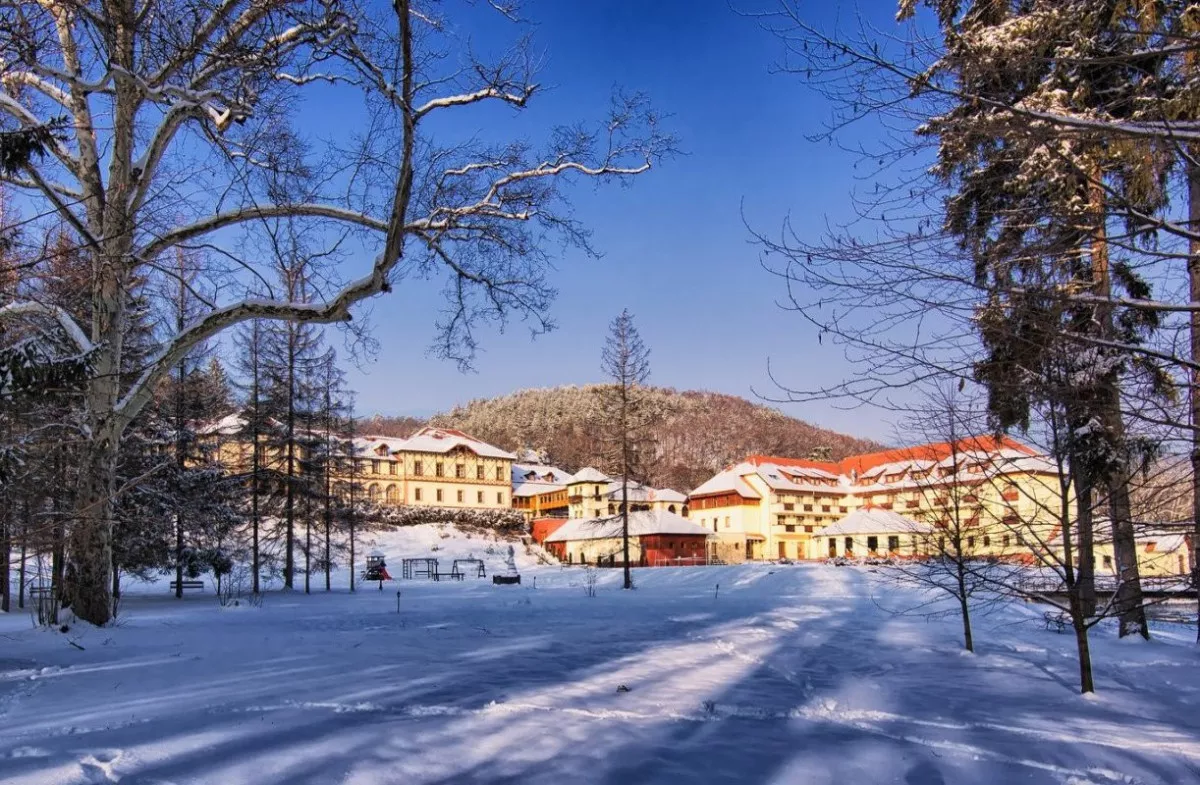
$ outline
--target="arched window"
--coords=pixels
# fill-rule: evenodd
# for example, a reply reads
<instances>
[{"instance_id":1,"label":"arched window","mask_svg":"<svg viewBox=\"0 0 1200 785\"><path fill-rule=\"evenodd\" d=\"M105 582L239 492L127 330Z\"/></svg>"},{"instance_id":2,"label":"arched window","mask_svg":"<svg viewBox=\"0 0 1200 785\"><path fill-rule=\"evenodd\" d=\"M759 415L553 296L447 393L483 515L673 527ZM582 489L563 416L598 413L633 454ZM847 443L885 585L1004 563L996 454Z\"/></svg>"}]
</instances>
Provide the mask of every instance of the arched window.
<instances>
[{"instance_id":1,"label":"arched window","mask_svg":"<svg viewBox=\"0 0 1200 785\"><path fill-rule=\"evenodd\" d=\"M615 504L611 503L609 504L608 505L608 514L611 515L615 514L616 510Z\"/></svg>"},{"instance_id":2,"label":"arched window","mask_svg":"<svg viewBox=\"0 0 1200 785\"><path fill-rule=\"evenodd\" d=\"M371 483L368 487L367 491L369 500L376 503L379 499L380 493L380 489L377 484Z\"/></svg>"},{"instance_id":3,"label":"arched window","mask_svg":"<svg viewBox=\"0 0 1200 785\"><path fill-rule=\"evenodd\" d=\"M676 508L674 504L672 504L668 506L668 512L672 513L676 513Z\"/></svg>"},{"instance_id":4,"label":"arched window","mask_svg":"<svg viewBox=\"0 0 1200 785\"><path fill-rule=\"evenodd\" d=\"M396 504L398 500L397 486L393 484L386 486L385 496L388 504Z\"/></svg>"}]
</instances>

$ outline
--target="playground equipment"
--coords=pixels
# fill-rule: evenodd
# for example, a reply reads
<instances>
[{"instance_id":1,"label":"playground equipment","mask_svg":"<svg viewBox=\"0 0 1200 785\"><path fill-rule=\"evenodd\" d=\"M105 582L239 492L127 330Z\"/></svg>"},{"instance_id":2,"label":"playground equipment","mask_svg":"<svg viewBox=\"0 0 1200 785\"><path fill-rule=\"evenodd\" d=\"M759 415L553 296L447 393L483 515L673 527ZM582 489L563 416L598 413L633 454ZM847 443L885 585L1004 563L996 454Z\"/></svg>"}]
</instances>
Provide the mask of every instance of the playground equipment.
<instances>
[{"instance_id":1,"label":"playground equipment","mask_svg":"<svg viewBox=\"0 0 1200 785\"><path fill-rule=\"evenodd\" d=\"M475 570L477 578L486 578L486 573L485 564L483 560L475 558L466 558L464 559L455 559L453 563L451 572L459 572L466 575L466 571L460 569L460 565L466 567L470 565L475 565L469 568Z\"/></svg>"},{"instance_id":2,"label":"playground equipment","mask_svg":"<svg viewBox=\"0 0 1200 785\"><path fill-rule=\"evenodd\" d=\"M383 582L393 580L387 570L385 555L380 551L371 551L367 558L366 568L361 576L364 581L378 581L380 591Z\"/></svg>"},{"instance_id":3,"label":"playground equipment","mask_svg":"<svg viewBox=\"0 0 1200 785\"><path fill-rule=\"evenodd\" d=\"M420 557L422 558L406 558L402 559L402 578L406 580L412 580L419 576L434 580L433 576L438 573L438 561L436 558Z\"/></svg>"}]
</instances>

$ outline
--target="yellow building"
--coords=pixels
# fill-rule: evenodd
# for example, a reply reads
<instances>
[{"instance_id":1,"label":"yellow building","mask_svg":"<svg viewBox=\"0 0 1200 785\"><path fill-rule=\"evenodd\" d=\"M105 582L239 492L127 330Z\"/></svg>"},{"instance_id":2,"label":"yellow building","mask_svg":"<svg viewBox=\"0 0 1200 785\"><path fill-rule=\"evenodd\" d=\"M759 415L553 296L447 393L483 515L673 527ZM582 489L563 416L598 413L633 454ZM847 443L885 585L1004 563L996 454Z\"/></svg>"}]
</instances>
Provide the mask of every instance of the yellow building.
<instances>
[{"instance_id":1,"label":"yellow building","mask_svg":"<svg viewBox=\"0 0 1200 785\"><path fill-rule=\"evenodd\" d=\"M687 517L688 513L688 496L672 489L655 489L631 479L623 490L621 479L611 478L593 467L585 467L567 481L569 518L599 518L618 514L623 511L622 503L623 494L631 512L640 511L662 512Z\"/></svg>"},{"instance_id":2,"label":"yellow building","mask_svg":"<svg viewBox=\"0 0 1200 785\"><path fill-rule=\"evenodd\" d=\"M932 547L947 547L945 536L937 534L937 528L962 530L964 548L979 555L1014 556L1029 552L1021 543L1022 533L1036 533L1044 541L1052 537L1056 511L1062 509L1058 474L1053 464L1013 440L975 437L957 442L929 444L856 456L835 463L755 455L715 476L688 494L692 519L716 534L713 557L727 561L826 558L829 544L821 539L822 531L859 509L894 511L911 520L934 527Z\"/></svg>"},{"instance_id":3,"label":"yellow building","mask_svg":"<svg viewBox=\"0 0 1200 785\"><path fill-rule=\"evenodd\" d=\"M567 482L574 478L571 474L557 467L539 464L513 463L512 468L512 493L513 507L523 512L527 521L543 517L569 517L569 507Z\"/></svg>"},{"instance_id":4,"label":"yellow building","mask_svg":"<svg viewBox=\"0 0 1200 785\"><path fill-rule=\"evenodd\" d=\"M359 479L369 499L384 505L411 505L453 508L502 509L512 506L512 465L516 457L511 453L483 442L457 430L425 427L405 439L366 436L356 439L359 456Z\"/></svg>"},{"instance_id":5,"label":"yellow building","mask_svg":"<svg viewBox=\"0 0 1200 785\"><path fill-rule=\"evenodd\" d=\"M506 509L512 506L512 474L513 454L452 429L426 427L406 438L363 436L354 438L354 479L368 499L378 504L392 506L410 505L453 508L486 509ZM245 421L240 415L231 415L202 429L201 437L214 446L222 464L230 471L246 472L252 464L250 445L244 437ZM259 448L260 465L277 472L286 471L286 454L277 444L269 448L265 434ZM297 443L294 456L299 464L307 447ZM266 423L266 428L279 428L279 423ZM341 479L349 479L349 471Z\"/></svg>"},{"instance_id":6,"label":"yellow building","mask_svg":"<svg viewBox=\"0 0 1200 785\"><path fill-rule=\"evenodd\" d=\"M937 529L933 525L911 519L893 511L876 508L861 508L821 530L816 549L829 558L918 558L933 555L936 551L931 539Z\"/></svg>"}]
</instances>

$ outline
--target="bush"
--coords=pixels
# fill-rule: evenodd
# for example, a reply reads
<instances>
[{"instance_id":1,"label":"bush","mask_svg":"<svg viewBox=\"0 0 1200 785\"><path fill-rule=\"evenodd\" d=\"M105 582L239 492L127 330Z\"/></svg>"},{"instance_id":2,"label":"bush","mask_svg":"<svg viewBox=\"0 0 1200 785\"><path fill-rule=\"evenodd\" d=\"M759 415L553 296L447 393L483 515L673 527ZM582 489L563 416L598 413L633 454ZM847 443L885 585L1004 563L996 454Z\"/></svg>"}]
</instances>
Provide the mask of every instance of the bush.
<instances>
[{"instance_id":1,"label":"bush","mask_svg":"<svg viewBox=\"0 0 1200 785\"><path fill-rule=\"evenodd\" d=\"M525 518L519 511L510 509L496 510L454 509L420 506L398 506L396 507L378 507L374 516L380 524L396 526L412 526L426 524L452 524L463 530L484 530L507 533L515 533L525 530Z\"/></svg>"}]
</instances>

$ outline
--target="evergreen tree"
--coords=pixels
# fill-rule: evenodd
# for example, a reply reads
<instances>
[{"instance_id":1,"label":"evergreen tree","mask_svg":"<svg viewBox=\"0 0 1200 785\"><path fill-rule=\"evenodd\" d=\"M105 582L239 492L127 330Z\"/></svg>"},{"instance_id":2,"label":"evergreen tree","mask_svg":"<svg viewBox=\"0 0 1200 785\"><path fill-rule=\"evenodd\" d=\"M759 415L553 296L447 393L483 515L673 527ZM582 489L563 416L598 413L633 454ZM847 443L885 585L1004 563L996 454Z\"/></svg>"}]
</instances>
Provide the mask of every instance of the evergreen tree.
<instances>
[{"instance_id":1,"label":"evergreen tree","mask_svg":"<svg viewBox=\"0 0 1200 785\"><path fill-rule=\"evenodd\" d=\"M653 457L653 444L648 440L649 427L655 418L650 399L645 392L650 373L649 352L633 323L633 317L626 308L611 324L608 337L602 352L601 368L611 380L610 384L600 389L600 406L605 440L609 448L611 460L621 479L621 500L619 513L622 520L623 588L632 589L629 540L629 520L630 506L628 495L630 481L639 481L644 478L646 465Z\"/></svg>"}]
</instances>

